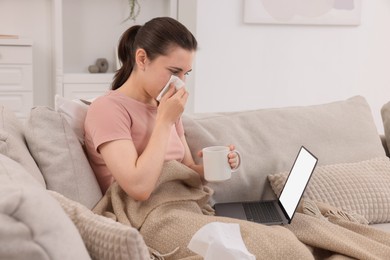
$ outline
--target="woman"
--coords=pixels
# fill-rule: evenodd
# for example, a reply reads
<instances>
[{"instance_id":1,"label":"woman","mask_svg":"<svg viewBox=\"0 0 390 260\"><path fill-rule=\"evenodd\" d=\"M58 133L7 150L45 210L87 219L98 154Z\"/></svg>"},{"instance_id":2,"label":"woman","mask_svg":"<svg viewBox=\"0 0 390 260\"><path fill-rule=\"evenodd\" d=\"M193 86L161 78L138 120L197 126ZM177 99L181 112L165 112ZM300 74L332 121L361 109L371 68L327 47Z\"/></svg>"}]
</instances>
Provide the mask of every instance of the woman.
<instances>
[{"instance_id":1,"label":"woman","mask_svg":"<svg viewBox=\"0 0 390 260\"><path fill-rule=\"evenodd\" d=\"M268 258L286 254L297 259L304 259L310 255L305 246L298 241L287 229L277 232L272 228L245 221L206 215L208 193L204 191L192 182L195 186L189 193L201 194L199 201L204 198L202 205L193 199L185 200L176 189L171 194L175 201L170 201L154 207L155 198L160 190L155 189L166 161L178 161L194 170L189 174L199 180L198 174L203 178L203 166L195 164L185 138L181 117L189 94L184 87L176 91L173 84L159 102L155 100L173 74L184 80L192 68L192 64L197 45L196 39L182 24L171 18L163 17L153 19L142 26L133 26L122 35L119 45L118 52L122 65L115 76L111 91L95 100L89 108L85 123L85 143L90 162L104 194L109 187L120 187L128 196L122 199L127 201L120 205L130 205L131 210L127 210L128 218L132 219L132 214L136 214L135 221L128 221L141 232L147 245L163 253L171 252L172 260L194 255L186 246L194 233L207 223L217 221L240 223L245 242L252 253ZM304 256L297 253L294 247L283 250L273 250L269 243L262 243L261 239L268 239L273 236L280 243L294 244L306 250ZM237 155L232 152L227 159L233 169L237 164ZM190 190L190 186L183 185L178 187L183 195ZM230 144L230 150L234 150L234 146ZM167 195L165 191L159 194Z\"/></svg>"},{"instance_id":2,"label":"woman","mask_svg":"<svg viewBox=\"0 0 390 260\"><path fill-rule=\"evenodd\" d=\"M159 177L164 161L171 160L177 160L196 171L203 177L203 166L195 164L185 139L183 127L180 117L183 112L188 96L186 89L182 88L175 93L173 85L158 103L156 97L168 81L171 75L175 75L184 80L186 76L192 69L192 63L197 46L197 42L193 35L181 24L174 19L165 17L153 19L142 26L134 26L130 28L122 35L118 49L118 56L123 65L117 72L110 92L96 100L89 109L85 124L85 144L92 166L101 188L104 193L115 179L126 193L133 198L140 201L147 200L152 192ZM236 154L231 152L229 161L232 168L236 167ZM231 144L230 149L235 149Z\"/></svg>"}]
</instances>

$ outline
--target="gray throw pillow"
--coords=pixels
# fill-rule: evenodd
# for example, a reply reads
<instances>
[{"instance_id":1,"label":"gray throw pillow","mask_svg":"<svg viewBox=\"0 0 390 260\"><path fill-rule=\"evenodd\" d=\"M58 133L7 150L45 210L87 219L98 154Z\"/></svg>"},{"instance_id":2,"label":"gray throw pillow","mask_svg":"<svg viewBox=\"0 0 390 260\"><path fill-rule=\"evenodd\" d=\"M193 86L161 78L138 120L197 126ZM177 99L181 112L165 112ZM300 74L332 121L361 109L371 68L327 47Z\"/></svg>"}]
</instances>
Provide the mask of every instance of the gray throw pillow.
<instances>
[{"instance_id":1,"label":"gray throw pillow","mask_svg":"<svg viewBox=\"0 0 390 260\"><path fill-rule=\"evenodd\" d=\"M338 163L355 162L386 156L368 104L362 96L357 96L346 100L312 106L292 107L235 112L194 114L183 114L183 122L187 141L196 162L201 162L201 158L196 157L197 152L206 146L234 144L243 157L241 168L228 181L208 184L215 192L212 198L212 203L217 202L264 199L275 197L267 179L267 175L290 170L299 148L303 145L316 155L319 159L318 165L324 165Z\"/></svg>"},{"instance_id":2,"label":"gray throw pillow","mask_svg":"<svg viewBox=\"0 0 390 260\"><path fill-rule=\"evenodd\" d=\"M31 153L38 165L45 179L48 189L58 192L69 198L82 204L91 209L102 198L102 193L98 184L95 176L82 147L76 135L67 122L63 115L46 107L36 107L31 110L30 116L27 122L25 132L26 139Z\"/></svg>"},{"instance_id":3,"label":"gray throw pillow","mask_svg":"<svg viewBox=\"0 0 390 260\"><path fill-rule=\"evenodd\" d=\"M71 260L76 259L90 259L90 258L78 231L72 222L55 199L50 196L47 192L21 165L0 153L0 259L11 259L16 260L28 259L32 260L51 259Z\"/></svg>"}]
</instances>

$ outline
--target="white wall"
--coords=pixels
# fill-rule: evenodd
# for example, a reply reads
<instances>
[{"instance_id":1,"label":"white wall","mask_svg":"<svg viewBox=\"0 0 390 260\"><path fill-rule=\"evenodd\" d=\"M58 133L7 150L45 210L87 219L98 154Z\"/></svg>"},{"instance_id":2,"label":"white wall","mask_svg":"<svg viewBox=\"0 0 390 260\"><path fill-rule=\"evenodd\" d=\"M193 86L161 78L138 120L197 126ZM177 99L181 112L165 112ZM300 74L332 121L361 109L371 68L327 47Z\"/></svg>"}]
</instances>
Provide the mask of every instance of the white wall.
<instances>
[{"instance_id":1,"label":"white wall","mask_svg":"<svg viewBox=\"0 0 390 260\"><path fill-rule=\"evenodd\" d=\"M194 66L194 73L191 81L196 85L191 90L190 111L205 112L228 111L297 105L315 104L348 98L354 95L363 95L369 101L379 131L383 132L379 111L382 105L390 99L390 32L390 1L386 0L363 1L361 26L297 26L275 25L251 25L243 23L243 0L180 0L180 4L187 2L195 3L196 21L188 27L194 28L199 44L199 49ZM34 105L52 105L53 96L52 69L51 0L0 0L0 34L18 34L22 37L31 38L34 42ZM96 49L88 39L82 47L74 50L66 49L66 70L70 72L84 70L100 53L88 53L82 61L78 60L81 56L79 49L85 50L88 45ZM140 23L152 16L162 13L169 13L168 1L164 0L165 4L155 9L155 0L140 0L142 7ZM117 31L105 39L101 39L102 56L108 56L112 51L110 46L106 50L104 46L118 35ZM76 27L72 29L77 37L82 37L83 33L81 29L85 26L75 12ZM126 7L126 0L117 0L124 8L121 14L112 14L114 22L119 22ZM85 35L95 35L100 32L86 28ZM104 1L109 2L114 0L99 0L98 9L104 6ZM64 0L70 5L77 4L74 0ZM118 5L109 11L115 13L118 9ZM65 31L73 31L66 26ZM161 8L166 10L155 11Z\"/></svg>"},{"instance_id":2,"label":"white wall","mask_svg":"<svg viewBox=\"0 0 390 260\"><path fill-rule=\"evenodd\" d=\"M372 109L374 118L380 132L383 132L380 111L381 106L390 100L390 1L386 0L363 1L361 22L361 26L316 26L243 24L243 11L244 1L230 0L197 0L197 13L196 34L199 45L196 62L195 75L194 112L211 112L241 110L285 106L319 104L347 98L356 95L363 95L368 101Z\"/></svg>"}]
</instances>

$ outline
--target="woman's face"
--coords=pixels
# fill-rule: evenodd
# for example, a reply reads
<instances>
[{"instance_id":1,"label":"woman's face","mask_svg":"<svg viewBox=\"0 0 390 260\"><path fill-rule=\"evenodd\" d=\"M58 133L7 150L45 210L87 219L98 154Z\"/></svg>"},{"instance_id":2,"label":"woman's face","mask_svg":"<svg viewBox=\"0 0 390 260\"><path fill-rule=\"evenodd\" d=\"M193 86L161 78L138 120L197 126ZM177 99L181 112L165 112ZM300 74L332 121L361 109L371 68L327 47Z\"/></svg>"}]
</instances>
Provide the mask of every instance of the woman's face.
<instances>
[{"instance_id":1,"label":"woman's face","mask_svg":"<svg viewBox=\"0 0 390 260\"><path fill-rule=\"evenodd\" d=\"M164 87L169 80L172 74L181 78L184 82L187 74L192 70L192 64L195 52L193 51L189 51L179 47L176 47L171 50L168 55L163 56L159 56L152 61L148 61L145 66L145 90L151 97L156 98L160 92Z\"/></svg>"}]
</instances>

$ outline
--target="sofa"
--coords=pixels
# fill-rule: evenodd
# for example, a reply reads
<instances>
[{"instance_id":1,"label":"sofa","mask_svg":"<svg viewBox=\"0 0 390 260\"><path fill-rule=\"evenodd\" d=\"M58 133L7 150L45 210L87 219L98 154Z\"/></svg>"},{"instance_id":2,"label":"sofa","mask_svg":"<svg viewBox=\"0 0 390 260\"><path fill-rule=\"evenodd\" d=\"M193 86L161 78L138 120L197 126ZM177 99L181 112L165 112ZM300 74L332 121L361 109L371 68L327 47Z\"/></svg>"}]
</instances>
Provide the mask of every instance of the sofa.
<instances>
[{"instance_id":1,"label":"sofa","mask_svg":"<svg viewBox=\"0 0 390 260\"><path fill-rule=\"evenodd\" d=\"M280 186L292 165L299 147L303 145L318 157L318 165L304 194L304 198L321 201L363 216L373 228L390 232L390 162L388 158L390 143L390 103L384 104L381 111L383 120L384 134L379 134L374 122L371 109L363 96L355 96L344 100L315 105L217 113L182 114L186 137L192 154L197 162L202 162L196 152L207 146L234 144L242 156L241 168L229 180L222 183L207 183L215 191L209 203L276 198ZM148 248L138 230L128 225L124 225L104 216L94 214L91 210L103 196L100 190L83 148L83 123L89 102L77 100L67 100L57 95L54 108L39 106L33 108L28 119L24 122L17 119L14 113L4 106L0 107L0 259L150 259Z\"/></svg>"}]
</instances>

